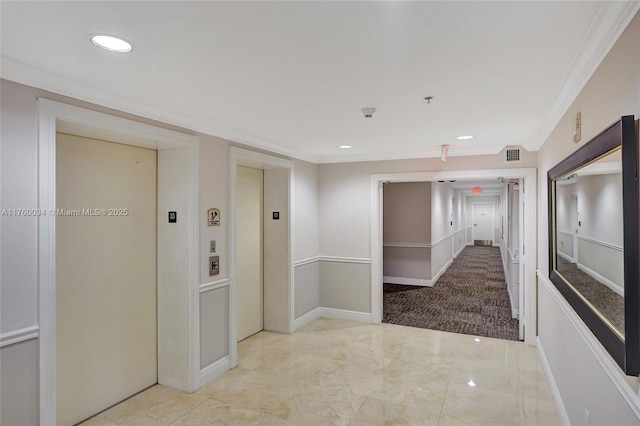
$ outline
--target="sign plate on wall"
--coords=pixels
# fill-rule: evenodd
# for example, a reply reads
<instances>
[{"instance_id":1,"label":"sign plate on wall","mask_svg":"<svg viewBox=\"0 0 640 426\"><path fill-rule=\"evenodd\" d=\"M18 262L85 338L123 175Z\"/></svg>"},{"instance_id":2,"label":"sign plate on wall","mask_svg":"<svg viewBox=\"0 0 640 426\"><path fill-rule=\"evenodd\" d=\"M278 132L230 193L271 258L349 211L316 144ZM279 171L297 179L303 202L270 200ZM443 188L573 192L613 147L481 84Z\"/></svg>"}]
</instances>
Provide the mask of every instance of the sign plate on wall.
<instances>
[{"instance_id":1,"label":"sign plate on wall","mask_svg":"<svg viewBox=\"0 0 640 426\"><path fill-rule=\"evenodd\" d=\"M220 210L215 208L213 208L208 210L207 214L208 222L208 226L219 226L220 224Z\"/></svg>"}]
</instances>

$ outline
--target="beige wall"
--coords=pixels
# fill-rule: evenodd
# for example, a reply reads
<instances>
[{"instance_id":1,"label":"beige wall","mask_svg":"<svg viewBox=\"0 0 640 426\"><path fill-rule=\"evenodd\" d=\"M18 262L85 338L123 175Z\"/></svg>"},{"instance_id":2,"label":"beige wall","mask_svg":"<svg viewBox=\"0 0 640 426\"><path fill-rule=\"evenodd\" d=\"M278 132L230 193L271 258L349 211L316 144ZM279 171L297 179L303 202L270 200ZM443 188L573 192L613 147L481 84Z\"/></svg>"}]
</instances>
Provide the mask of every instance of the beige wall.
<instances>
[{"instance_id":1,"label":"beige wall","mask_svg":"<svg viewBox=\"0 0 640 426\"><path fill-rule=\"evenodd\" d=\"M40 97L194 135L190 131L4 80L0 80L1 102L1 169L1 208L37 208L37 98ZM37 271L37 220L33 217L14 217L4 216L0 218L1 246L1 258L0 331L3 337L24 329L34 330L37 337L38 312ZM200 230L200 283L205 284L228 278L228 167L230 142L213 136L194 133L199 138ZM2 424L20 424L16 419L38 419L37 340L30 337L26 342L3 346L0 352L2 365L1 390ZM317 214L304 219L310 212L317 211L317 165L296 161L295 166L300 173L294 174L295 196L302 201L293 208L302 219L294 223L294 233L299 244L294 243L294 257L298 259L317 255L318 239ZM200 304L201 334L201 364L203 368L227 354L228 323L224 313L228 310L228 288L201 292ZM208 277L209 242L212 238L217 241L217 253L221 261L220 276ZM213 207L221 210L221 226L207 227L206 210ZM302 288L295 295L304 300L319 300L319 287L317 283L309 289ZM4 374L11 369L31 372L24 375ZM26 421L31 425L37 421Z\"/></svg>"},{"instance_id":2,"label":"beige wall","mask_svg":"<svg viewBox=\"0 0 640 426\"><path fill-rule=\"evenodd\" d=\"M631 409L632 404L637 410L640 405L637 397L639 390L638 379L626 377L614 363L606 358L600 362L585 339L581 335L565 310L566 302L554 297L554 289L548 287L544 280L539 280L539 338L551 368L571 424L584 424L586 409L590 414L591 424L640 424L639 418ZM640 117L640 16L637 15L620 38L560 121L539 151L538 196L538 228L539 232L538 255L538 268L544 277L548 277L547 171L623 115L633 114ZM579 110L582 115L582 140L576 145L571 140L572 118ZM628 388L631 395L631 406L614 384L614 379ZM602 363L610 366L613 376L609 377Z\"/></svg>"}]
</instances>

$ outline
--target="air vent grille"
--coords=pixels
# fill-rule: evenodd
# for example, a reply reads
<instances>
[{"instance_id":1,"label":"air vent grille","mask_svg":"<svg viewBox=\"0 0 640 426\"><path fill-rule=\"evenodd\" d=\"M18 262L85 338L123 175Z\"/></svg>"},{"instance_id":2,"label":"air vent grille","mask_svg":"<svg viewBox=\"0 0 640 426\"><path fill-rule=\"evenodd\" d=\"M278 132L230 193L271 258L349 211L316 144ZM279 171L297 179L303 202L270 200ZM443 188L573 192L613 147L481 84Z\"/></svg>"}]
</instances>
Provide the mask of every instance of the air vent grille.
<instances>
[{"instance_id":1,"label":"air vent grille","mask_svg":"<svg viewBox=\"0 0 640 426\"><path fill-rule=\"evenodd\" d=\"M520 160L520 149L516 148L512 149L506 149L506 154L505 161L508 162L519 162Z\"/></svg>"}]
</instances>

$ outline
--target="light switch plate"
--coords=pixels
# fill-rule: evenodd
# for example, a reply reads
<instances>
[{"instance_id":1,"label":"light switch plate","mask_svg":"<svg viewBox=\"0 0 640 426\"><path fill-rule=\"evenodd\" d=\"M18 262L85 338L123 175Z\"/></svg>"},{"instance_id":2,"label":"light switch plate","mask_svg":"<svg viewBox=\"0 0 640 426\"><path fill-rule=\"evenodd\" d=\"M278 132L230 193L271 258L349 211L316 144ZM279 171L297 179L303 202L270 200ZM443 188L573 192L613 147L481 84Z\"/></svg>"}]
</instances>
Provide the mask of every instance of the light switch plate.
<instances>
[{"instance_id":1,"label":"light switch plate","mask_svg":"<svg viewBox=\"0 0 640 426\"><path fill-rule=\"evenodd\" d=\"M215 240L211 240L210 243L210 253L215 253L216 251L216 242Z\"/></svg>"}]
</instances>

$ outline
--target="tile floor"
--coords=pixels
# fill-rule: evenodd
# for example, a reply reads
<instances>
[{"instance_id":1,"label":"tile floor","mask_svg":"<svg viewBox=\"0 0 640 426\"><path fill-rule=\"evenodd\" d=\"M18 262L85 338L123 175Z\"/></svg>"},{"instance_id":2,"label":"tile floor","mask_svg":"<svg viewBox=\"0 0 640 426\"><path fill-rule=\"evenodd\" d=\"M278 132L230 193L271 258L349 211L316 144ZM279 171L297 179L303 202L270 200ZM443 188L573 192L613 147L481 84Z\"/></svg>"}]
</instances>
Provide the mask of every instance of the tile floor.
<instances>
[{"instance_id":1,"label":"tile floor","mask_svg":"<svg viewBox=\"0 0 640 426\"><path fill-rule=\"evenodd\" d=\"M387 324L371 325L348 321L320 318L290 335L262 332L239 343L239 366L190 395L158 385L102 413L84 424L88 426L111 425L345 425L561 425L536 349L523 343L472 336Z\"/></svg>"}]
</instances>

